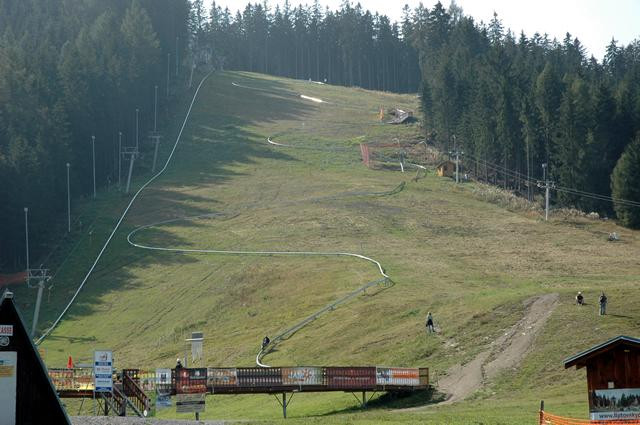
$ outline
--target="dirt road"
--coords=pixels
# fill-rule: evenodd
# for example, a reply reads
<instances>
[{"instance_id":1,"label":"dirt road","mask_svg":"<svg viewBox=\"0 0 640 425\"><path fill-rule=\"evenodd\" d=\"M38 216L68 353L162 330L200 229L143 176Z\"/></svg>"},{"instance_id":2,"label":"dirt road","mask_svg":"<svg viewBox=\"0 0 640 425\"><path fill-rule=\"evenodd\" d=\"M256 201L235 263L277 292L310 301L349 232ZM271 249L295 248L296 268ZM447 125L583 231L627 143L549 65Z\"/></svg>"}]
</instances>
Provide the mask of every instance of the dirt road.
<instances>
[{"instance_id":1,"label":"dirt road","mask_svg":"<svg viewBox=\"0 0 640 425\"><path fill-rule=\"evenodd\" d=\"M480 388L486 382L494 378L501 372L519 365L533 345L537 335L558 304L558 294L546 294L525 300L526 312L523 318L497 339L493 343L489 349L480 353L470 362L464 365L456 365L450 368L445 375L438 381L438 389L448 395L447 400L443 403L453 403L464 399Z\"/></svg>"}]
</instances>

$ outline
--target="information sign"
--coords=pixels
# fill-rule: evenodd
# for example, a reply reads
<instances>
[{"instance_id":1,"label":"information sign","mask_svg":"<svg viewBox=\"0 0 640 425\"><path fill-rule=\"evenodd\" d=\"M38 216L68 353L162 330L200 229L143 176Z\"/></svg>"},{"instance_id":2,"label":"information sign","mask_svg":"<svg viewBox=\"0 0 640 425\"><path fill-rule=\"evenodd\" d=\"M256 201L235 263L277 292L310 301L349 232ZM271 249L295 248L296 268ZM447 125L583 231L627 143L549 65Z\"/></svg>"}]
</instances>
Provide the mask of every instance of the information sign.
<instances>
[{"instance_id":1,"label":"information sign","mask_svg":"<svg viewBox=\"0 0 640 425\"><path fill-rule=\"evenodd\" d=\"M636 420L640 419L640 388L623 388L621 389L594 390L592 396L592 403L590 415L592 420Z\"/></svg>"},{"instance_id":2,"label":"information sign","mask_svg":"<svg viewBox=\"0 0 640 425\"><path fill-rule=\"evenodd\" d=\"M112 351L94 351L94 383L96 392L112 392L113 388L113 360Z\"/></svg>"},{"instance_id":3,"label":"information sign","mask_svg":"<svg viewBox=\"0 0 640 425\"><path fill-rule=\"evenodd\" d=\"M155 373L156 379L156 384L159 385L170 385L171 383L171 369L167 368L157 368Z\"/></svg>"},{"instance_id":4,"label":"information sign","mask_svg":"<svg viewBox=\"0 0 640 425\"><path fill-rule=\"evenodd\" d=\"M206 394L202 393L196 393L192 394L176 394L176 413L197 413L205 411L205 398Z\"/></svg>"},{"instance_id":5,"label":"information sign","mask_svg":"<svg viewBox=\"0 0 640 425\"><path fill-rule=\"evenodd\" d=\"M0 424L5 425L16 425L16 401L17 369L17 352L0 352L0 410L1 414L0 419Z\"/></svg>"}]
</instances>

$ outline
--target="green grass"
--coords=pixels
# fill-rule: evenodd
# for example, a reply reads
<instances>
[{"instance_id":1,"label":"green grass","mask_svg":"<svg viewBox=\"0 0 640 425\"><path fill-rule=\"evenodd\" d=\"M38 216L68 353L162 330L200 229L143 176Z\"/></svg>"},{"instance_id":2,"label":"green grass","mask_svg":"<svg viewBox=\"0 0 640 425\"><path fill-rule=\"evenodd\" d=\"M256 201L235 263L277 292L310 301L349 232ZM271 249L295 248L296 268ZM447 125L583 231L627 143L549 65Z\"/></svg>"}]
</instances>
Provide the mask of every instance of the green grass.
<instances>
[{"instance_id":1,"label":"green grass","mask_svg":"<svg viewBox=\"0 0 640 425\"><path fill-rule=\"evenodd\" d=\"M117 367L169 367L184 351L184 339L191 330L204 331L207 366L251 366L263 335L277 333L362 284L379 277L373 264L351 258L230 256L149 252L128 246L125 236L137 226L183 216L221 212L219 217L174 222L138 233L137 241L165 247L256 250L350 251L378 259L396 284L390 288L361 296L314 322L283 343L264 361L276 365L362 365L429 366L434 374L471 359L522 316L524 300L536 294L558 292L561 300L521 367L503 373L464 403L405 412L390 410L416 400L381 402L362 412L350 394L297 394L289 414L299 423L391 423L512 424L535 423L539 399L545 399L549 412L586 416L586 383L583 371L563 370L562 359L611 336L637 333L640 296L633 288L639 277L640 233L618 228L614 223L560 218L544 223L536 212L514 211L484 200L471 183L457 186L449 179L436 177L432 172L417 182L392 167L365 169L353 140L361 136L372 142L418 139L419 126L389 126L376 122L379 106L416 109L416 97L320 85L253 74L224 72L214 75L204 86L170 168L138 200L68 316L44 343L47 364L60 367L71 354L77 362L89 361L94 349L113 348ZM94 207L98 218L91 241L86 237L65 265L45 307L43 329L77 286L122 208L123 199L116 193L104 196ZM209 397L205 418L279 420L282 411L270 395ZM425 339L423 324L427 311L432 311L443 332ZM610 315L598 318L595 305L598 290L608 292ZM405 190L392 196L357 196L352 193L389 190L406 180ZM325 99L329 104L315 104L287 94L283 89ZM571 303L576 290L585 293L589 305L579 310ZM278 142L322 150L275 147L266 144L267 136ZM606 233L614 230L622 235L621 243L606 243ZM254 91L232 86L233 81L264 90ZM158 415L177 416L171 408Z\"/></svg>"}]
</instances>

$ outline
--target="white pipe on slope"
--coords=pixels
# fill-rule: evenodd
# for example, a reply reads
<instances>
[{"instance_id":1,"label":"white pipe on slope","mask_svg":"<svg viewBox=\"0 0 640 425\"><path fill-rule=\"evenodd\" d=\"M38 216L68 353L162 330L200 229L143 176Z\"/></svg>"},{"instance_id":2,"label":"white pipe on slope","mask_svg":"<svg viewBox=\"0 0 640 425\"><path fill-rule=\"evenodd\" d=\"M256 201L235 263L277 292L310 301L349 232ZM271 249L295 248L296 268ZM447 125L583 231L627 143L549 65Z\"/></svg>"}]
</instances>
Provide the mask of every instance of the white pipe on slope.
<instances>
[{"instance_id":1,"label":"white pipe on slope","mask_svg":"<svg viewBox=\"0 0 640 425\"><path fill-rule=\"evenodd\" d=\"M54 322L35 342L36 345L40 344L57 326L73 304L80 292L91 275L106 249L109 245L113 237L133 204L142 191L152 182L165 172L174 154L181 137L183 131L189 118L191 111L201 87L206 80L212 73L213 71L205 75L199 84L194 94L186 115L169 156L166 161L162 169L141 186L131 199L93 263L89 270L80 284L69 302L57 319Z\"/></svg>"}]
</instances>

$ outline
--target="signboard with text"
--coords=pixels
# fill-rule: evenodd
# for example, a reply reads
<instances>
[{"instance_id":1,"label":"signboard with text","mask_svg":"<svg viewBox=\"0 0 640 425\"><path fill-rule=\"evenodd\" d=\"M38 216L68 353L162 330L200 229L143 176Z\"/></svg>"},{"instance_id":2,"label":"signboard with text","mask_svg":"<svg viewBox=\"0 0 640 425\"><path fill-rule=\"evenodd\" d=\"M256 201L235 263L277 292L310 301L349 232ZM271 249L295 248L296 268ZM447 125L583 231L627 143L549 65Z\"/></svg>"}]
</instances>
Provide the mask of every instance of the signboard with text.
<instances>
[{"instance_id":1,"label":"signboard with text","mask_svg":"<svg viewBox=\"0 0 640 425\"><path fill-rule=\"evenodd\" d=\"M13 325L7 324L0 324L0 336L5 336L9 337L13 336Z\"/></svg>"},{"instance_id":2,"label":"signboard with text","mask_svg":"<svg viewBox=\"0 0 640 425\"><path fill-rule=\"evenodd\" d=\"M113 388L113 358L112 351L94 351L94 383L96 392L112 392Z\"/></svg>"},{"instance_id":3,"label":"signboard with text","mask_svg":"<svg viewBox=\"0 0 640 425\"><path fill-rule=\"evenodd\" d=\"M180 394L207 393L207 368L176 368L176 393Z\"/></svg>"},{"instance_id":4,"label":"signboard with text","mask_svg":"<svg viewBox=\"0 0 640 425\"><path fill-rule=\"evenodd\" d=\"M592 403L590 415L592 420L636 420L640 419L640 389L636 388L632 389L627 388L625 389L612 389L594 390L592 396Z\"/></svg>"}]
</instances>

